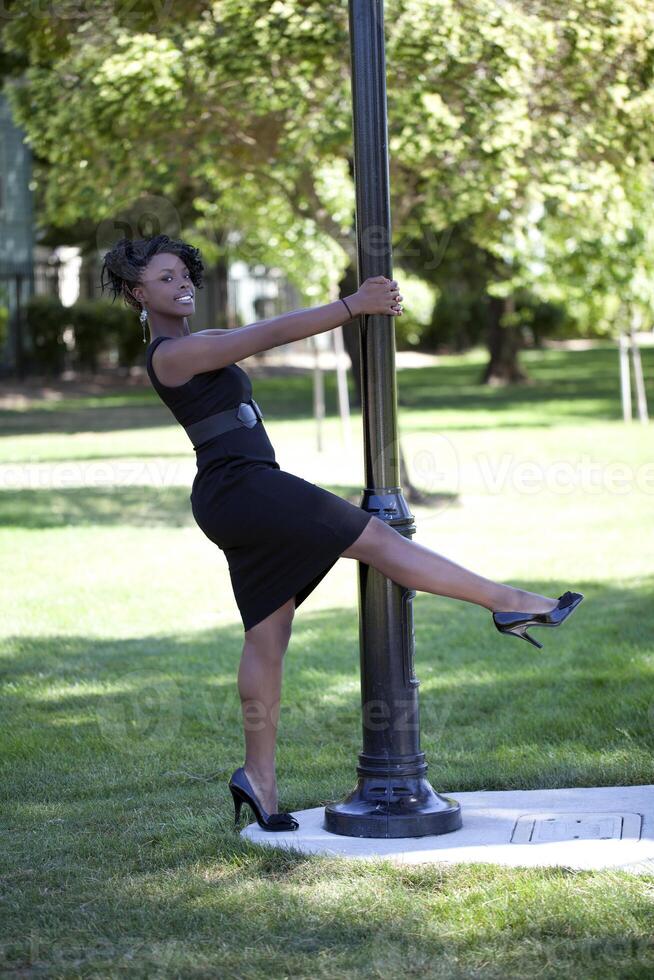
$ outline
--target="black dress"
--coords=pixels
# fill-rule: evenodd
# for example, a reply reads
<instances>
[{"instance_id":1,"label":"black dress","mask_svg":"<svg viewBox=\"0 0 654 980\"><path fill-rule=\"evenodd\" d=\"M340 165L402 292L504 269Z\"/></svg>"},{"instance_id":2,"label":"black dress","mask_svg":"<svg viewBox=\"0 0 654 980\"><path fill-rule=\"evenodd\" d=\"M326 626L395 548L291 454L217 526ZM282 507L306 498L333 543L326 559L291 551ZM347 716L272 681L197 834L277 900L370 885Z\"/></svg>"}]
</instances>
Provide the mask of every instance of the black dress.
<instances>
[{"instance_id":1,"label":"black dress","mask_svg":"<svg viewBox=\"0 0 654 980\"><path fill-rule=\"evenodd\" d=\"M338 496L280 468L262 421L251 428L240 426L196 446L197 469L190 496L193 517L205 535L223 551L227 559L232 587L245 631L250 629L294 596L296 609L361 533L373 515ZM180 386L165 386L155 375L151 359L158 344L170 337L156 337L146 350L146 368L155 391L183 427L252 398L252 386L248 374L236 364L197 374Z\"/></svg>"}]
</instances>

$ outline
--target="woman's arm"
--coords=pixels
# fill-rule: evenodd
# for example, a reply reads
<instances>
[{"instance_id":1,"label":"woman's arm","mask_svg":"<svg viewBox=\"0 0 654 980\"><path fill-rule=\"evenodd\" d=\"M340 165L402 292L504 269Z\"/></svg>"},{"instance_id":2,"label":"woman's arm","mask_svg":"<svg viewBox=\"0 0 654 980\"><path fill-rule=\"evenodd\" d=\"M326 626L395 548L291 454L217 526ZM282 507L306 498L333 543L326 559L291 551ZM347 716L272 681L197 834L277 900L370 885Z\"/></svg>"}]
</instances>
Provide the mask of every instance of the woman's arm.
<instances>
[{"instance_id":1,"label":"woman's arm","mask_svg":"<svg viewBox=\"0 0 654 980\"><path fill-rule=\"evenodd\" d=\"M252 355L335 328L351 319L344 303L339 300L325 305L298 310L237 328L220 331L221 336L211 336L212 331L202 331L180 338L172 338L157 348L153 356L156 361L155 369L163 384L177 384L199 373L211 371L239 362ZM401 315L400 297L396 282L380 276L367 279L355 293L344 298L354 317L363 314Z\"/></svg>"}]
</instances>

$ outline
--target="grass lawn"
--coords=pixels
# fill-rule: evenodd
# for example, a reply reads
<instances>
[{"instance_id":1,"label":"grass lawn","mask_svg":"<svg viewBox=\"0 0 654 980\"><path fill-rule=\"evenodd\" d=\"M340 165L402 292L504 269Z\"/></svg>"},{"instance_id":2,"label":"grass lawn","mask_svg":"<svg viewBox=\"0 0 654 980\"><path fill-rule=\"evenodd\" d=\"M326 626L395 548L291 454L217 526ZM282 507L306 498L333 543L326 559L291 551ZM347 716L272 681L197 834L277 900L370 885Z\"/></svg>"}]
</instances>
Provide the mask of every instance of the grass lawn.
<instances>
[{"instance_id":1,"label":"grass lawn","mask_svg":"<svg viewBox=\"0 0 654 980\"><path fill-rule=\"evenodd\" d=\"M187 977L649 977L654 970L654 875L504 868L488 864L399 867L385 861L371 865L255 847L236 835L227 780L244 756L236 677L243 636L224 557L192 522L188 483L149 486L34 485L0 489L0 547L3 595L0 646L3 781L0 976ZM432 506L414 506L416 540L490 577L556 597L567 588L584 592L587 599L561 631L534 630L544 649L498 634L486 609L420 592L414 601L416 670L421 694L421 741L437 791L654 784L654 567L654 426L621 423L617 353L605 343L592 350L527 352L522 357L534 380L528 387L483 390L476 382L484 352L445 358L436 367L398 371L400 432L411 478L424 488L449 492ZM298 611L286 660L277 758L280 809L296 810L340 799L355 786L360 729L356 563L342 559ZM145 390L99 399L77 398L0 413L0 475L28 463L112 463L130 459L182 463L193 450L153 391ZM252 385L280 460L311 457L311 376L288 379L259 377ZM334 378L326 378L326 442L339 439ZM345 471L324 486L349 497L362 487ZM654 416L654 347L641 352Z\"/></svg>"}]
</instances>

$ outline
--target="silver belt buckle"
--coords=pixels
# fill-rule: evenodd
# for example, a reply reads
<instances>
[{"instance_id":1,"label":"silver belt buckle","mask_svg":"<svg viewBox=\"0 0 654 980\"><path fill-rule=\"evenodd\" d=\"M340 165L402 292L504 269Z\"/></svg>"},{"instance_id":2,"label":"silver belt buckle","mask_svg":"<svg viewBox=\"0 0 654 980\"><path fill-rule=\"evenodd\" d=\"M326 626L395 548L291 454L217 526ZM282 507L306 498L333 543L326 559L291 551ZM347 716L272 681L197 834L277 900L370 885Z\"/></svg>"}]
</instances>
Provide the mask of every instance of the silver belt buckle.
<instances>
[{"instance_id":1,"label":"silver belt buckle","mask_svg":"<svg viewBox=\"0 0 654 980\"><path fill-rule=\"evenodd\" d=\"M243 402L239 406L236 417L246 427L251 428L257 424L258 418L256 413L253 407L247 403Z\"/></svg>"}]
</instances>

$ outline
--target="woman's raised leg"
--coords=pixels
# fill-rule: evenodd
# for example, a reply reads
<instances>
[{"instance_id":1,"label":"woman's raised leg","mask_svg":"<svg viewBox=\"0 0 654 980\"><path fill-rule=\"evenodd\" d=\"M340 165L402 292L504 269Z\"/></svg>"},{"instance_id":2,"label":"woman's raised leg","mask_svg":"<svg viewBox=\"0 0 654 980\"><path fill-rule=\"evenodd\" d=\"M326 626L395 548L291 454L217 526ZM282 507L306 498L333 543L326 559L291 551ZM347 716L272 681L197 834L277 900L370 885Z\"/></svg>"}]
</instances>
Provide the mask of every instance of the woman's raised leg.
<instances>
[{"instance_id":1,"label":"woman's raised leg","mask_svg":"<svg viewBox=\"0 0 654 980\"><path fill-rule=\"evenodd\" d=\"M407 588L450 597L478 604L492 611L547 612L557 607L557 599L530 592L497 582L477 574L399 533L392 527L373 515L361 535L341 556L359 560L377 569L388 578Z\"/></svg>"},{"instance_id":2,"label":"woman's raised leg","mask_svg":"<svg viewBox=\"0 0 654 980\"><path fill-rule=\"evenodd\" d=\"M245 633L243 650L238 673L238 686L242 709L245 740L245 772L259 800L268 813L278 813L275 761L276 740L281 698L283 660L291 635L295 607L294 597Z\"/></svg>"}]
</instances>

